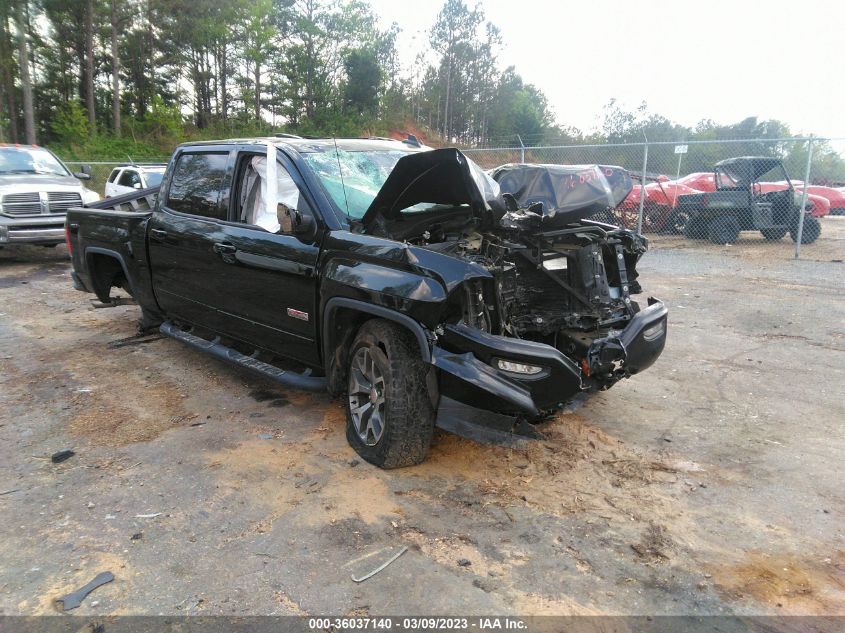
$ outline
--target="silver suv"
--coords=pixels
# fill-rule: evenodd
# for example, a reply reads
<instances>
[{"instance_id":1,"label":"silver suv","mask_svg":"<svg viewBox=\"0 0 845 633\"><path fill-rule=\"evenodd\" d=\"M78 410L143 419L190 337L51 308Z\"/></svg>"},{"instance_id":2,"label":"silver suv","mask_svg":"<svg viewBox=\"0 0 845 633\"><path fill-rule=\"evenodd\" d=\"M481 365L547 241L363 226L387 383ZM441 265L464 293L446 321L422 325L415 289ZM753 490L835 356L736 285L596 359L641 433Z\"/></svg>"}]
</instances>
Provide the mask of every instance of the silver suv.
<instances>
[{"instance_id":1,"label":"silver suv","mask_svg":"<svg viewBox=\"0 0 845 633\"><path fill-rule=\"evenodd\" d=\"M0 149L0 247L7 244L34 243L46 245L55 245L65 240L64 229L65 213L68 208L100 200L99 194L84 187L79 180L90 180L90 171L84 168L82 172L73 173L49 150L37 146L1 144Z\"/></svg>"}]
</instances>

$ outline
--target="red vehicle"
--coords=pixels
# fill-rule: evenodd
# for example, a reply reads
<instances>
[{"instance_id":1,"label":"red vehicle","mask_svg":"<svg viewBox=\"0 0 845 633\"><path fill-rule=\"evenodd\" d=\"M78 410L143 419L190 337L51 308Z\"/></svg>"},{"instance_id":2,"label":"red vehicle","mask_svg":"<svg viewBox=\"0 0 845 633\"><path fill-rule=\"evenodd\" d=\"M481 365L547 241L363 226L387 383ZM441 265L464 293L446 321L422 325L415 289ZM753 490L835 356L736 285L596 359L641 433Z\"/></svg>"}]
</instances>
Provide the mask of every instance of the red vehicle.
<instances>
[{"instance_id":1,"label":"red vehicle","mask_svg":"<svg viewBox=\"0 0 845 633\"><path fill-rule=\"evenodd\" d=\"M806 187L809 194L820 196L828 200L830 204L830 215L845 215L845 190L826 186L816 185L810 185ZM804 187L800 186L796 190L800 190Z\"/></svg>"},{"instance_id":2,"label":"red vehicle","mask_svg":"<svg viewBox=\"0 0 845 633\"><path fill-rule=\"evenodd\" d=\"M810 191L816 186L809 186L807 194L807 201L812 207L811 215L818 218L823 217L829 214L831 210L831 202L826 198L820 195L816 195ZM762 182L757 185L761 193L765 193L784 190L788 188L787 183L782 181L778 182ZM803 192L803 185L793 180L793 187L795 192L799 194Z\"/></svg>"},{"instance_id":3,"label":"red vehicle","mask_svg":"<svg viewBox=\"0 0 845 633\"><path fill-rule=\"evenodd\" d=\"M636 229L639 211L640 199L644 188L645 194L645 200L643 210L643 232L666 232L674 234L680 234L683 227L675 225L672 211L676 208L678 199L682 195L693 194L703 192L684 181L689 177L682 178L677 181L669 180L664 176L659 176L643 188L641 185L635 185L632 191L618 208L618 213L625 228ZM714 175L710 174L711 181Z\"/></svg>"}]
</instances>

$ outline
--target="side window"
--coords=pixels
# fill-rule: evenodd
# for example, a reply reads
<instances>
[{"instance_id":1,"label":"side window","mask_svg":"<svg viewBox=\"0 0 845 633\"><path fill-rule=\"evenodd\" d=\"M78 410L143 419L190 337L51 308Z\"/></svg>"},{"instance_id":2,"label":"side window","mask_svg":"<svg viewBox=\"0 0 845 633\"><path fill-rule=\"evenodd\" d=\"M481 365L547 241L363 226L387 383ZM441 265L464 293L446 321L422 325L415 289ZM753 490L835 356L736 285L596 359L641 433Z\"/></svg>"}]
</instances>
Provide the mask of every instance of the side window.
<instances>
[{"instance_id":1,"label":"side window","mask_svg":"<svg viewBox=\"0 0 845 633\"><path fill-rule=\"evenodd\" d=\"M302 195L297 185L282 163L276 163L275 205L267 205L267 199L270 194L267 177L267 158L261 155L252 155L242 159L239 174L238 203L235 218L237 222L260 227L272 233L291 233L296 212L303 214L312 214L306 200Z\"/></svg>"},{"instance_id":2,"label":"side window","mask_svg":"<svg viewBox=\"0 0 845 633\"><path fill-rule=\"evenodd\" d=\"M108 179L109 184L110 183L114 183L115 180L120 172L120 168L115 168L111 173Z\"/></svg>"},{"instance_id":3,"label":"side window","mask_svg":"<svg viewBox=\"0 0 845 633\"><path fill-rule=\"evenodd\" d=\"M125 169L121 175L118 181L118 185L129 187L133 187L135 183L140 182L139 176L136 170L132 169Z\"/></svg>"},{"instance_id":4,"label":"side window","mask_svg":"<svg viewBox=\"0 0 845 633\"><path fill-rule=\"evenodd\" d=\"M174 168L166 202L168 208L180 212L224 220L226 219L226 210L221 208L219 201L225 177L228 158L228 153L184 153L179 158Z\"/></svg>"}]
</instances>

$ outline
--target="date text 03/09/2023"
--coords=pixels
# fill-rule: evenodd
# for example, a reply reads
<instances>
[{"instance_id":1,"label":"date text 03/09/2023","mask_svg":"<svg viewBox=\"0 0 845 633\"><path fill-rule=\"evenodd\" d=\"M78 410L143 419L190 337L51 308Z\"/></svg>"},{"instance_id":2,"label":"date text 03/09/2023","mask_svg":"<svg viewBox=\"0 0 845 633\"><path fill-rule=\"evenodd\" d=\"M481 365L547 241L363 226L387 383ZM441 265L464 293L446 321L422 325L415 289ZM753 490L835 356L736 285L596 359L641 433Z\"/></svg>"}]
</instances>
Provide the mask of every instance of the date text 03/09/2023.
<instances>
[{"instance_id":1,"label":"date text 03/09/2023","mask_svg":"<svg viewBox=\"0 0 845 633\"><path fill-rule=\"evenodd\" d=\"M390 631L425 631L468 630L486 631L505 630L527 630L527 623L520 618L506 617L406 617L402 618L380 617L371 616L346 618L316 617L309 618L307 627L311 630L330 630L351 631L355 630Z\"/></svg>"}]
</instances>

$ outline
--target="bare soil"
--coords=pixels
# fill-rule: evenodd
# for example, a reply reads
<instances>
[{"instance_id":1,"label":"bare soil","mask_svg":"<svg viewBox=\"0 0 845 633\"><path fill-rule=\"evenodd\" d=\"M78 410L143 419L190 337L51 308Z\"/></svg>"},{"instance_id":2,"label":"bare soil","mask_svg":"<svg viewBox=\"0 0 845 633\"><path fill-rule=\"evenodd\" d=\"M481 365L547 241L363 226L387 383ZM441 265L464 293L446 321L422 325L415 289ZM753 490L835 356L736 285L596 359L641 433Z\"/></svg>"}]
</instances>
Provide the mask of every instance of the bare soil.
<instances>
[{"instance_id":1,"label":"bare soil","mask_svg":"<svg viewBox=\"0 0 845 633\"><path fill-rule=\"evenodd\" d=\"M381 614L385 613L642 614L845 614L845 496L842 382L845 371L844 218L825 218L822 238L793 262L791 242L745 241L730 247L657 236L640 267L645 293L663 298L670 306L670 335L665 353L652 369L590 399L576 414L560 415L542 428L547 436L522 450L483 445L438 430L428 461L418 467L384 472L361 461L345 442L342 404L323 395L284 390L165 339L111 349L109 343L133 335L139 313L135 306L97 309L71 287L64 249L10 248L0 253L0 615L55 613L54 599L109 569L117 579L89 596L77 614ZM360 585L350 579L373 569L403 545L410 550L385 570ZM48 456L67 447L77 455L58 465Z\"/></svg>"}]
</instances>

